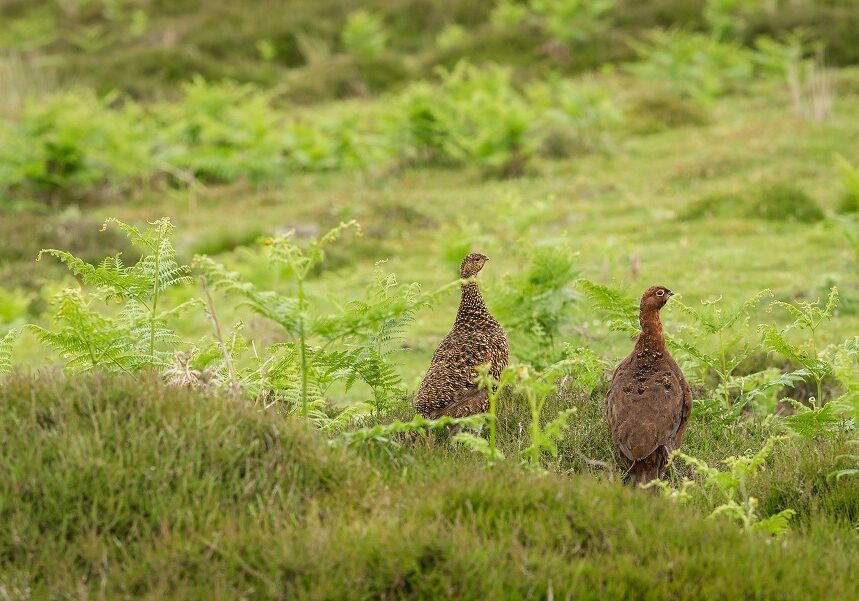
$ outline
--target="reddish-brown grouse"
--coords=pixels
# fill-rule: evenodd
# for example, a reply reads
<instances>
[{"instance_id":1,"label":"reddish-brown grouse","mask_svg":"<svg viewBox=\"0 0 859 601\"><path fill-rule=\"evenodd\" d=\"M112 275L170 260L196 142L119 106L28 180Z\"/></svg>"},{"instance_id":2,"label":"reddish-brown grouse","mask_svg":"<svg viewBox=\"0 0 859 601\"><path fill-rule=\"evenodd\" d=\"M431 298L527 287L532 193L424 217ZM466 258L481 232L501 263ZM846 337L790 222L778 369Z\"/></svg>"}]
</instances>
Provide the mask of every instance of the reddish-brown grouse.
<instances>
[{"instance_id":1,"label":"reddish-brown grouse","mask_svg":"<svg viewBox=\"0 0 859 601\"><path fill-rule=\"evenodd\" d=\"M691 390L681 370L667 349L659 316L659 312L673 293L665 287L654 286L646 290L640 301L640 317L641 331L632 353L621 362L615 371L605 403L606 415L618 458L627 469L633 486L662 477L669 453L679 447L685 432L692 405Z\"/></svg>"}]
</instances>

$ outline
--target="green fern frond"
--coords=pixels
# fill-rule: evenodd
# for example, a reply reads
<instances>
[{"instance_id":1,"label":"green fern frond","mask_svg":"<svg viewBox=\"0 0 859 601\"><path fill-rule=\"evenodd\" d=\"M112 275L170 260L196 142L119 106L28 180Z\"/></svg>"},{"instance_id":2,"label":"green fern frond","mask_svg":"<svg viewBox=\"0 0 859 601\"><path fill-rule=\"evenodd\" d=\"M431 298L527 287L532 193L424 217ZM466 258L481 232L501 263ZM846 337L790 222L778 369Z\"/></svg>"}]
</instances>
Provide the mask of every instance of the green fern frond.
<instances>
[{"instance_id":1,"label":"green fern frond","mask_svg":"<svg viewBox=\"0 0 859 601\"><path fill-rule=\"evenodd\" d=\"M46 254L54 257L67 266L72 273L79 278L83 284L108 291L107 298L133 299L145 296L151 289L150 282L146 275L124 265L120 255L106 258L96 266L88 263L67 252L55 249L42 249L38 255L37 260Z\"/></svg>"},{"instance_id":2,"label":"green fern frond","mask_svg":"<svg viewBox=\"0 0 859 601\"><path fill-rule=\"evenodd\" d=\"M794 388L798 384L805 381L811 376L811 372L806 369L800 369L787 373L781 374L776 378L757 386L745 395L746 401L751 401L763 395L769 390L779 390L783 388Z\"/></svg>"},{"instance_id":3,"label":"green fern frond","mask_svg":"<svg viewBox=\"0 0 859 601\"><path fill-rule=\"evenodd\" d=\"M146 231L121 221L115 218L109 218L105 220L102 226L102 231L106 230L109 224L113 224L126 234L132 244L153 254L157 254L163 250L160 248L165 240L170 236L175 228L170 219L165 217L148 223L151 227Z\"/></svg>"},{"instance_id":4,"label":"green fern frond","mask_svg":"<svg viewBox=\"0 0 859 601\"><path fill-rule=\"evenodd\" d=\"M834 286L830 289L827 299L826 304L822 306L819 299L813 302L805 302L801 301L794 304L781 301L775 301L771 304L781 308L786 311L794 318L794 322L787 329L805 329L813 332L819 327L822 322L830 320L833 316L838 304L838 288Z\"/></svg>"},{"instance_id":5,"label":"green fern frond","mask_svg":"<svg viewBox=\"0 0 859 601\"><path fill-rule=\"evenodd\" d=\"M288 332L293 334L298 331L300 318L299 303L296 298L284 296L271 291L260 291L251 283L241 280L238 273L229 271L222 265L205 256L195 256L194 263L214 289L238 295L244 298L242 305L246 306L256 313L279 324Z\"/></svg>"},{"instance_id":6,"label":"green fern frond","mask_svg":"<svg viewBox=\"0 0 859 601\"><path fill-rule=\"evenodd\" d=\"M581 289L590 302L609 318L609 325L610 329L632 332L639 331L638 317L639 309L636 303L617 289L604 285L595 283L586 279L580 279L576 281L576 286Z\"/></svg>"},{"instance_id":7,"label":"green fern frond","mask_svg":"<svg viewBox=\"0 0 859 601\"><path fill-rule=\"evenodd\" d=\"M782 419L791 431L805 438L829 437L840 431L844 421L840 409L847 409L836 402L829 402L821 407L805 408L792 415Z\"/></svg>"},{"instance_id":8,"label":"green fern frond","mask_svg":"<svg viewBox=\"0 0 859 601\"><path fill-rule=\"evenodd\" d=\"M18 334L18 331L13 329L8 331L0 340L0 375L6 374L10 372L12 367L11 361L12 351L12 346L17 338Z\"/></svg>"},{"instance_id":9,"label":"green fern frond","mask_svg":"<svg viewBox=\"0 0 859 601\"><path fill-rule=\"evenodd\" d=\"M754 523L751 529L754 531L762 531L773 536L780 536L790 530L790 521L797 514L795 510L788 508L768 517Z\"/></svg>"},{"instance_id":10,"label":"green fern frond","mask_svg":"<svg viewBox=\"0 0 859 601\"><path fill-rule=\"evenodd\" d=\"M165 218L151 223L149 228L141 229L114 219L107 219L102 228L114 223L143 253L139 261L130 266L125 265L120 255L106 258L97 265L92 265L64 251L46 248L38 255L48 254L62 262L79 278L83 285L95 288L96 292L84 298L81 292L69 291L58 295L53 320L56 327L53 331L34 326L34 331L42 342L56 349L66 360L70 369L89 369L102 365L108 368L132 371L153 365L164 367L169 364L173 350L182 341L168 326L168 320L193 305L189 302L169 309L159 306L160 295L169 288L189 282L190 267L177 264L175 250L169 238L174 226ZM116 316L102 315L93 308L94 301L118 300L121 308Z\"/></svg>"},{"instance_id":11,"label":"green fern frond","mask_svg":"<svg viewBox=\"0 0 859 601\"><path fill-rule=\"evenodd\" d=\"M322 428L323 431L335 434L343 431L351 424L364 418L370 415L371 409L370 405L366 403L356 403L349 406L331 418Z\"/></svg>"},{"instance_id":12,"label":"green fern frond","mask_svg":"<svg viewBox=\"0 0 859 601\"><path fill-rule=\"evenodd\" d=\"M787 341L779 330L774 326L770 324L765 324L759 327L762 337L762 343L765 349L779 353L790 360L803 366L815 376L819 379L824 377L831 372L832 366L827 362L817 357L813 357L798 347L793 345Z\"/></svg>"},{"instance_id":13,"label":"green fern frond","mask_svg":"<svg viewBox=\"0 0 859 601\"><path fill-rule=\"evenodd\" d=\"M77 293L70 291L60 297L60 308L52 317L59 327L51 330L32 324L28 326L41 342L54 349L66 360L67 368L75 370L88 370L100 366L123 371L133 371L141 366L144 362L133 348L133 341L138 339L130 329L124 327L112 319L104 317L89 308L85 300Z\"/></svg>"},{"instance_id":14,"label":"green fern frond","mask_svg":"<svg viewBox=\"0 0 859 601\"><path fill-rule=\"evenodd\" d=\"M703 352L697 345L691 343L673 336L666 335L667 344L675 349L682 350L692 357L700 363L712 369L718 368L718 357L712 354Z\"/></svg>"},{"instance_id":15,"label":"green fern frond","mask_svg":"<svg viewBox=\"0 0 859 601\"><path fill-rule=\"evenodd\" d=\"M735 325L738 321L749 314L753 308L760 304L764 298L772 296L772 291L769 289L763 289L753 295L732 312L726 312L726 316L721 324L721 329L728 329Z\"/></svg>"}]
</instances>

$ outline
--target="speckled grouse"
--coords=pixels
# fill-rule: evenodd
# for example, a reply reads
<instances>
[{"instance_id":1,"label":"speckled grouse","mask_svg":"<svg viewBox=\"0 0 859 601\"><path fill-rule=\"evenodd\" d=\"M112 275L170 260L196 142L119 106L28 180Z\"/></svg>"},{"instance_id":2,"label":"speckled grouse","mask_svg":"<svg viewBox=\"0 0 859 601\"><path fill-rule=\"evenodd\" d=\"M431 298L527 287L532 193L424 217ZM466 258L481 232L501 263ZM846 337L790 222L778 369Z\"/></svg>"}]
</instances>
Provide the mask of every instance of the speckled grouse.
<instances>
[{"instance_id":1,"label":"speckled grouse","mask_svg":"<svg viewBox=\"0 0 859 601\"><path fill-rule=\"evenodd\" d=\"M681 370L668 351L664 337L659 312L673 293L665 287L654 286L645 291L640 302L640 317L641 331L632 353L621 362L615 371L605 403L606 415L618 457L627 468L633 486L662 477L669 453L680 446L692 408L691 390Z\"/></svg>"},{"instance_id":2,"label":"speckled grouse","mask_svg":"<svg viewBox=\"0 0 859 601\"><path fill-rule=\"evenodd\" d=\"M478 389L475 381L476 369L486 363L490 364L490 373L497 378L508 363L508 342L503 328L488 310L477 283L472 280L462 284L460 304L452 330L447 334L434 354L429 369L424 377L414 402L414 409L425 417L435 419L442 416L461 417L483 412L489 408L486 391ZM460 277L464 279L475 278L489 258L479 253L471 253L464 258L460 267Z\"/></svg>"}]
</instances>

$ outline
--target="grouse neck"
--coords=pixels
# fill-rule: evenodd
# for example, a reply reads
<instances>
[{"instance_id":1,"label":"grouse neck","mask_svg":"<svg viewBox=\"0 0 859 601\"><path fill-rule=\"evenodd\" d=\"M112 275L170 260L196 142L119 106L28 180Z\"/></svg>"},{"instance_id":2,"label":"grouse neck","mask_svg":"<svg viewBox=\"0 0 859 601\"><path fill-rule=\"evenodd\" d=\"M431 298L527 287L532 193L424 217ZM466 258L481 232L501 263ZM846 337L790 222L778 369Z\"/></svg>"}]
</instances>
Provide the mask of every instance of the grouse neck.
<instances>
[{"instance_id":1,"label":"grouse neck","mask_svg":"<svg viewBox=\"0 0 859 601\"><path fill-rule=\"evenodd\" d=\"M457 321L468 319L483 315L487 315L489 313L477 283L475 282L465 282L461 288L461 299L457 314Z\"/></svg>"},{"instance_id":2,"label":"grouse neck","mask_svg":"<svg viewBox=\"0 0 859 601\"><path fill-rule=\"evenodd\" d=\"M658 309L647 308L640 311L640 319L641 331L636 346L642 346L652 348L665 348L665 343L663 331Z\"/></svg>"}]
</instances>

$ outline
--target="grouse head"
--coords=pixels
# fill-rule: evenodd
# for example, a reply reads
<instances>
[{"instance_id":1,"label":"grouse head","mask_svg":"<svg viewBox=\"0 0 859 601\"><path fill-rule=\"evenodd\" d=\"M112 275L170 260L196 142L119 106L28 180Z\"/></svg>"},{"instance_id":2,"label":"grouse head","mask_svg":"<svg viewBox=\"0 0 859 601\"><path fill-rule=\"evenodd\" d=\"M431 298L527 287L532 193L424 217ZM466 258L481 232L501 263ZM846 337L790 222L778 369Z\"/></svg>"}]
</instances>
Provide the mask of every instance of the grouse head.
<instances>
[{"instance_id":1,"label":"grouse head","mask_svg":"<svg viewBox=\"0 0 859 601\"><path fill-rule=\"evenodd\" d=\"M675 293L663 286L652 286L645 291L641 298L640 305L640 309L643 311L647 309L659 310L666 304L668 300Z\"/></svg>"},{"instance_id":2,"label":"grouse head","mask_svg":"<svg viewBox=\"0 0 859 601\"><path fill-rule=\"evenodd\" d=\"M460 277L464 279L476 276L490 258L480 253L469 253L463 260L460 267Z\"/></svg>"}]
</instances>

